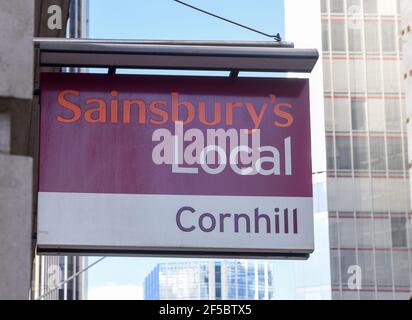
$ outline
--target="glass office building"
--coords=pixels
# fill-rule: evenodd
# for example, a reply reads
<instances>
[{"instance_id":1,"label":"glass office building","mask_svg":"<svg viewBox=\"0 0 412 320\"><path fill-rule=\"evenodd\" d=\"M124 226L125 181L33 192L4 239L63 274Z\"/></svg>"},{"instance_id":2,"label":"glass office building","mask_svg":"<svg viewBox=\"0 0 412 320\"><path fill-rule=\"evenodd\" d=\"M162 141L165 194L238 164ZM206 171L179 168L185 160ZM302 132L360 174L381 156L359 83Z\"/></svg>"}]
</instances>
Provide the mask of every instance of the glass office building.
<instances>
[{"instance_id":1,"label":"glass office building","mask_svg":"<svg viewBox=\"0 0 412 320\"><path fill-rule=\"evenodd\" d=\"M149 300L217 300L271 300L273 297L274 286L273 281L273 266L270 262L236 260L226 261L219 261L200 261L168 263L158 264L154 269L146 278L144 284L144 299Z\"/></svg>"},{"instance_id":2,"label":"glass office building","mask_svg":"<svg viewBox=\"0 0 412 320\"><path fill-rule=\"evenodd\" d=\"M402 17L401 22L401 41L403 52L404 62L402 72L404 81L405 89L405 96L406 106L408 135L409 155L409 171L411 174L412 168L412 123L411 119L412 113L412 1L408 0L401 0L401 13Z\"/></svg>"},{"instance_id":3,"label":"glass office building","mask_svg":"<svg viewBox=\"0 0 412 320\"><path fill-rule=\"evenodd\" d=\"M32 299L49 300L86 300L87 286L87 272L80 273L87 266L87 258L70 256L71 257L57 256L36 256L34 275L33 294Z\"/></svg>"},{"instance_id":4,"label":"glass office building","mask_svg":"<svg viewBox=\"0 0 412 320\"><path fill-rule=\"evenodd\" d=\"M405 98L403 80L403 68L401 43L400 12L398 1L376 0L321 0L325 115L327 162L327 183L332 293L332 299L407 299L411 296L412 230L407 141ZM350 278L349 267L358 265L362 269L362 287L358 290L349 289Z\"/></svg>"}]
</instances>

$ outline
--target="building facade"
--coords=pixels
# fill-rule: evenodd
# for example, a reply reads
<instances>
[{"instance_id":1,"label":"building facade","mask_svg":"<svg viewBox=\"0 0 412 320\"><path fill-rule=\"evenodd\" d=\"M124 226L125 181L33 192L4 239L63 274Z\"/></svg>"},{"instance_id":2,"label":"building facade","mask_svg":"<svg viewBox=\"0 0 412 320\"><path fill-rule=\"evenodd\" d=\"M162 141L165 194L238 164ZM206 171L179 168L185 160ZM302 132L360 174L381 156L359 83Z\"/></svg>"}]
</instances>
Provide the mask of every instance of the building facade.
<instances>
[{"instance_id":1,"label":"building facade","mask_svg":"<svg viewBox=\"0 0 412 320\"><path fill-rule=\"evenodd\" d=\"M396 1L378 0L321 0L321 8L323 55L325 127L327 162L327 179L332 299L407 299L411 296L412 232L408 159L407 128L403 74L403 58L400 38L401 32L400 2ZM352 266L360 266L361 286L355 289L351 286Z\"/></svg>"},{"instance_id":2,"label":"building facade","mask_svg":"<svg viewBox=\"0 0 412 320\"><path fill-rule=\"evenodd\" d=\"M401 6L401 42L403 51L404 63L402 71L403 71L404 84L405 88L405 100L406 104L408 136L409 145L409 171L411 174L412 166L412 98L412 1L406 0L401 0L400 4Z\"/></svg>"},{"instance_id":3,"label":"building facade","mask_svg":"<svg viewBox=\"0 0 412 320\"><path fill-rule=\"evenodd\" d=\"M235 260L225 261L217 261L199 261L176 263L166 263L158 264L154 269L146 278L144 284L144 296L145 300L272 300L274 287L273 280L273 265L268 262Z\"/></svg>"},{"instance_id":4,"label":"building facade","mask_svg":"<svg viewBox=\"0 0 412 320\"><path fill-rule=\"evenodd\" d=\"M71 257L59 256L37 256L36 259L35 268L34 295L32 298L36 300L87 300L87 272L81 272L85 269L87 262L87 258L70 256Z\"/></svg>"}]
</instances>

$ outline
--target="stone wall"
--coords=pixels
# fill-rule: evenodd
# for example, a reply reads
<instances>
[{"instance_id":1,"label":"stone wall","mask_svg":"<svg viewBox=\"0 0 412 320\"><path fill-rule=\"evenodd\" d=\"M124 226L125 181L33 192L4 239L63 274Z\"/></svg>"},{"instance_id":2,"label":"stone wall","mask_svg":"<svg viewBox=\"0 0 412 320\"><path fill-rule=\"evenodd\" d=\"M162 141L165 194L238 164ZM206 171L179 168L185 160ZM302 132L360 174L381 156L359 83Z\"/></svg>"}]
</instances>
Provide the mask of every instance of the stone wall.
<instances>
[{"instance_id":1,"label":"stone wall","mask_svg":"<svg viewBox=\"0 0 412 320\"><path fill-rule=\"evenodd\" d=\"M33 48L34 0L15 0L11 1L0 1L0 299L29 299L31 272L32 216L32 190L33 162L31 157L12 155L13 135L13 128L19 121L16 110L20 110L25 114L30 114L33 89Z\"/></svg>"}]
</instances>

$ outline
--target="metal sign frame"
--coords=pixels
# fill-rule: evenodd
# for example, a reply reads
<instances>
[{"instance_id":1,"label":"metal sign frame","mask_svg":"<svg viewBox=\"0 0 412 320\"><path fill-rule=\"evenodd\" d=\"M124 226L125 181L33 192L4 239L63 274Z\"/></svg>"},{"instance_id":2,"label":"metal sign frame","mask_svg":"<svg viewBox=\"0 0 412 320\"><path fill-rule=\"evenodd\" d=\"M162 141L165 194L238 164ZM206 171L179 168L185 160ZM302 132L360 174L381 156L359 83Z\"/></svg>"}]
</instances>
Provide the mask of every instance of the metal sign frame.
<instances>
[{"instance_id":1,"label":"metal sign frame","mask_svg":"<svg viewBox=\"0 0 412 320\"><path fill-rule=\"evenodd\" d=\"M121 40L71 39L35 38L34 42L40 53L40 66L51 67L84 67L107 68L152 69L187 70L216 70L260 72L284 72L311 73L319 57L318 49L295 49L293 43L287 42L257 42L215 41L174 41L152 40L131 41Z\"/></svg>"}]
</instances>

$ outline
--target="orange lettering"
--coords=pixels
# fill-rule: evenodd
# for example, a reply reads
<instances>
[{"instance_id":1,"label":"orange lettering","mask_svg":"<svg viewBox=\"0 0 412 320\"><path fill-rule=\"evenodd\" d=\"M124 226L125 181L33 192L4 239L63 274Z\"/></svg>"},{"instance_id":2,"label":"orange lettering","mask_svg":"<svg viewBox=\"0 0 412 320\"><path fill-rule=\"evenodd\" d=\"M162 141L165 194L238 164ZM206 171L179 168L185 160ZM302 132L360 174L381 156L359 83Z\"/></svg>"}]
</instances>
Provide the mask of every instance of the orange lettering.
<instances>
[{"instance_id":1,"label":"orange lettering","mask_svg":"<svg viewBox=\"0 0 412 320\"><path fill-rule=\"evenodd\" d=\"M160 125L161 125L165 124L168 120L168 114L166 111L159 108L155 105L161 105L166 106L167 104L165 100L161 99L157 100L155 100L150 102L150 111L160 117L161 117L162 120L156 120L151 118L150 121L151 124Z\"/></svg>"},{"instance_id":2,"label":"orange lettering","mask_svg":"<svg viewBox=\"0 0 412 320\"><path fill-rule=\"evenodd\" d=\"M199 103L199 119L201 123L207 125L212 126L216 125L220 122L222 117L221 116L222 110L221 103L217 102L214 103L214 119L211 121L207 121L206 116L206 107L205 102L201 101Z\"/></svg>"},{"instance_id":3,"label":"orange lettering","mask_svg":"<svg viewBox=\"0 0 412 320\"><path fill-rule=\"evenodd\" d=\"M233 109L236 108L241 108L243 107L242 103L236 102L228 102L230 103L226 103L226 110L227 108L226 115L226 124L229 125L233 125Z\"/></svg>"},{"instance_id":4,"label":"orange lettering","mask_svg":"<svg viewBox=\"0 0 412 320\"><path fill-rule=\"evenodd\" d=\"M273 124L279 127L284 128L290 127L293 124L294 120L293 116L288 112L281 109L282 107L286 107L287 108L292 109L292 105L288 103L280 103L276 105L274 109L274 114L279 117L285 120L287 122L284 122L274 121Z\"/></svg>"},{"instance_id":5,"label":"orange lettering","mask_svg":"<svg viewBox=\"0 0 412 320\"><path fill-rule=\"evenodd\" d=\"M117 99L111 101L111 109L110 113L111 123L115 124L118 123L118 102L117 98L118 96L118 92L116 91L112 91L111 94L112 97Z\"/></svg>"},{"instance_id":6,"label":"orange lettering","mask_svg":"<svg viewBox=\"0 0 412 320\"><path fill-rule=\"evenodd\" d=\"M63 107L71 111L73 114L72 118L65 118L61 116L57 116L57 120L60 122L65 123L71 123L75 122L79 120L81 116L81 108L77 105L67 100L66 99L66 94L70 94L78 96L80 95L80 92L75 90L64 90L59 93L58 98L58 103Z\"/></svg>"},{"instance_id":7,"label":"orange lettering","mask_svg":"<svg viewBox=\"0 0 412 320\"><path fill-rule=\"evenodd\" d=\"M246 103L246 106L249 114L254 124L254 128L252 129L257 129L259 128L264 115L266 112L267 108L267 104L265 103L262 107L261 112L260 110L259 116L257 113L254 104L250 103Z\"/></svg>"},{"instance_id":8,"label":"orange lettering","mask_svg":"<svg viewBox=\"0 0 412 320\"><path fill-rule=\"evenodd\" d=\"M132 105L136 105L138 106L139 122L141 124L145 124L146 122L146 106L144 101L140 100L125 100L123 104L123 123L125 123L130 124L131 120L130 121L131 113L131 107Z\"/></svg>"},{"instance_id":9,"label":"orange lettering","mask_svg":"<svg viewBox=\"0 0 412 320\"><path fill-rule=\"evenodd\" d=\"M185 125L190 123L194 120L195 114L194 108L193 104L187 101L179 101L179 93L175 92L172 92L172 121L174 122L183 121L184 126ZM179 108L181 107L185 107L187 111L187 115L186 120L182 121L184 120L179 119Z\"/></svg>"},{"instance_id":10,"label":"orange lettering","mask_svg":"<svg viewBox=\"0 0 412 320\"><path fill-rule=\"evenodd\" d=\"M106 121L106 104L104 100L100 99L87 99L85 104L91 104L95 103L98 104L98 108L92 108L86 111L84 117L87 122L92 123L105 123ZM95 114L96 112L97 116L95 119L93 116L94 112Z\"/></svg>"}]
</instances>

